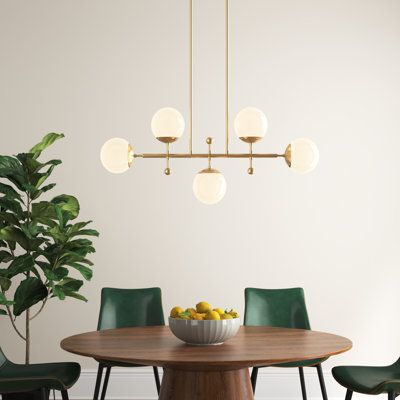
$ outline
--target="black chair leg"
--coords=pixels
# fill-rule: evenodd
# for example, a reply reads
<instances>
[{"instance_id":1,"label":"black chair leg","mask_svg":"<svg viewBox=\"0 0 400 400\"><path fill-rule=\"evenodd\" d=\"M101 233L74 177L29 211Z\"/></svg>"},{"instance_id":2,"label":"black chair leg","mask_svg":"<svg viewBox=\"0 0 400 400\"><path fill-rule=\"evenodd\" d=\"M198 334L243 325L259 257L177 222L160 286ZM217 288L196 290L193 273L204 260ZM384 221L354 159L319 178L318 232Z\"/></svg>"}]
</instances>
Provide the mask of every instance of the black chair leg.
<instances>
[{"instance_id":1,"label":"black chair leg","mask_svg":"<svg viewBox=\"0 0 400 400\"><path fill-rule=\"evenodd\" d=\"M107 366L109 367L106 367L106 372L103 384L103 386L101 394L101 400L105 400L105 398L107 390L108 384L109 379L111 370L111 366Z\"/></svg>"},{"instance_id":2,"label":"black chair leg","mask_svg":"<svg viewBox=\"0 0 400 400\"><path fill-rule=\"evenodd\" d=\"M395 400L396 396L397 395L393 392L389 392L388 395L388 400Z\"/></svg>"},{"instance_id":3,"label":"black chair leg","mask_svg":"<svg viewBox=\"0 0 400 400\"><path fill-rule=\"evenodd\" d=\"M307 400L306 386L305 385L304 372L303 367L299 367L299 373L301 386L302 396L303 400Z\"/></svg>"},{"instance_id":4,"label":"black chair leg","mask_svg":"<svg viewBox=\"0 0 400 400\"><path fill-rule=\"evenodd\" d=\"M349 389L347 389L345 400L350 400L352 399L353 391Z\"/></svg>"},{"instance_id":5,"label":"black chair leg","mask_svg":"<svg viewBox=\"0 0 400 400\"><path fill-rule=\"evenodd\" d=\"M93 400L98 400L100 389L102 377L103 371L104 366L100 363L99 363L97 375Z\"/></svg>"},{"instance_id":6,"label":"black chair leg","mask_svg":"<svg viewBox=\"0 0 400 400\"><path fill-rule=\"evenodd\" d=\"M156 366L153 366L153 371L156 384L157 392L158 396L160 393L160 381L158 369Z\"/></svg>"},{"instance_id":7,"label":"black chair leg","mask_svg":"<svg viewBox=\"0 0 400 400\"><path fill-rule=\"evenodd\" d=\"M328 400L324 378L322 369L321 364L319 364L315 367L317 368L318 376L320 384L323 400Z\"/></svg>"},{"instance_id":8,"label":"black chair leg","mask_svg":"<svg viewBox=\"0 0 400 400\"><path fill-rule=\"evenodd\" d=\"M253 367L251 375L251 383L253 391L253 395L255 393L257 381L258 371L259 368L257 367Z\"/></svg>"},{"instance_id":9,"label":"black chair leg","mask_svg":"<svg viewBox=\"0 0 400 400\"><path fill-rule=\"evenodd\" d=\"M67 390L63 390L61 391L62 399L63 400L69 400L69 398Z\"/></svg>"},{"instance_id":10,"label":"black chair leg","mask_svg":"<svg viewBox=\"0 0 400 400\"><path fill-rule=\"evenodd\" d=\"M41 388L41 400L48 400L48 390L45 388Z\"/></svg>"}]
</instances>

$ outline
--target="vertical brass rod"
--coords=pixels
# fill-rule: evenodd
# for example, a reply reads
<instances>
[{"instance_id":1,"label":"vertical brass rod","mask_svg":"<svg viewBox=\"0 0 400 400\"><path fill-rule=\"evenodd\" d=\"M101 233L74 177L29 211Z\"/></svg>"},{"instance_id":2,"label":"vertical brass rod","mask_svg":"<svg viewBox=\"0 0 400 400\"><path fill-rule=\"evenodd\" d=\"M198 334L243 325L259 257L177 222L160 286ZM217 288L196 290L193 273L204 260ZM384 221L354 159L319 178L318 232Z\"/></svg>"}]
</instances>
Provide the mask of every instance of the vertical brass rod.
<instances>
[{"instance_id":1,"label":"vertical brass rod","mask_svg":"<svg viewBox=\"0 0 400 400\"><path fill-rule=\"evenodd\" d=\"M225 101L226 135L225 151L228 156L229 152L229 0L225 0Z\"/></svg>"},{"instance_id":2,"label":"vertical brass rod","mask_svg":"<svg viewBox=\"0 0 400 400\"><path fill-rule=\"evenodd\" d=\"M189 0L189 153L192 154L193 152L193 0Z\"/></svg>"}]
</instances>

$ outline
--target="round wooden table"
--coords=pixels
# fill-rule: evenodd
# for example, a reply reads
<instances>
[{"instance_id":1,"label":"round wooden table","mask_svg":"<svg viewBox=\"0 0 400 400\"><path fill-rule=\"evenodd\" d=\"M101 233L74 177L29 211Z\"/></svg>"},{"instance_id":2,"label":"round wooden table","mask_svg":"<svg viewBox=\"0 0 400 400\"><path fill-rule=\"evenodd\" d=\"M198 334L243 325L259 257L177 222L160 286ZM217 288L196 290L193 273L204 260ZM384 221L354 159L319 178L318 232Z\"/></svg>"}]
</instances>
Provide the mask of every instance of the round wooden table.
<instances>
[{"instance_id":1,"label":"round wooden table","mask_svg":"<svg viewBox=\"0 0 400 400\"><path fill-rule=\"evenodd\" d=\"M91 332L72 336L63 340L60 345L66 351L100 360L109 360L144 365L164 367L164 372L159 400L252 400L253 396L248 367L265 366L282 363L327 357L347 351L352 347L351 341L343 337L331 334L306 330L266 327L241 327L239 333L232 339L219 346L194 346L186 345L174 336L166 326L153 327L127 328Z\"/></svg>"}]
</instances>

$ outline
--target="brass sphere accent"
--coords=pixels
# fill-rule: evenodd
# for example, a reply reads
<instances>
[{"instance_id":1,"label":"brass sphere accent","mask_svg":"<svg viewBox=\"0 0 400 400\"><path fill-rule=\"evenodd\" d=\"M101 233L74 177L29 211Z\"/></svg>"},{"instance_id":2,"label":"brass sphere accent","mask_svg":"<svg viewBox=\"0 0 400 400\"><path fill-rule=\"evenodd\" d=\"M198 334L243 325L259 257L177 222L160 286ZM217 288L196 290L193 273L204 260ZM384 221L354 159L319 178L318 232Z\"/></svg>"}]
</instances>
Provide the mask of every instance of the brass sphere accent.
<instances>
[{"instance_id":1,"label":"brass sphere accent","mask_svg":"<svg viewBox=\"0 0 400 400\"><path fill-rule=\"evenodd\" d=\"M288 166L291 167L291 144L289 144L286 149L284 155L285 160Z\"/></svg>"},{"instance_id":2,"label":"brass sphere accent","mask_svg":"<svg viewBox=\"0 0 400 400\"><path fill-rule=\"evenodd\" d=\"M253 175L254 173L254 168L253 167L249 167L247 171L249 175Z\"/></svg>"},{"instance_id":3,"label":"brass sphere accent","mask_svg":"<svg viewBox=\"0 0 400 400\"><path fill-rule=\"evenodd\" d=\"M165 168L164 173L166 173L164 174L168 176L172 173L171 172L170 168Z\"/></svg>"},{"instance_id":4,"label":"brass sphere accent","mask_svg":"<svg viewBox=\"0 0 400 400\"><path fill-rule=\"evenodd\" d=\"M212 145L212 138L211 137L207 137L206 142L206 143L210 145L211 143Z\"/></svg>"}]
</instances>

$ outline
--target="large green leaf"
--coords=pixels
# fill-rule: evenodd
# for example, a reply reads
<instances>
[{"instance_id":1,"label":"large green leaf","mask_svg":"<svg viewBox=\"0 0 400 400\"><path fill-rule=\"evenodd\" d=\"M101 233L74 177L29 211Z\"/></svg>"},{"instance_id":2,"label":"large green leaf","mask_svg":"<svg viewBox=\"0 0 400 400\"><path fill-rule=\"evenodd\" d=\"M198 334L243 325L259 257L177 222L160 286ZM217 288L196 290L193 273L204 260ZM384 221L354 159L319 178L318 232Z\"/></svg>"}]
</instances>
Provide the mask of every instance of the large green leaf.
<instances>
[{"instance_id":1,"label":"large green leaf","mask_svg":"<svg viewBox=\"0 0 400 400\"><path fill-rule=\"evenodd\" d=\"M24 215L23 212L21 205L18 201L11 199L7 199L6 197L2 197L1 199L0 197L0 208L1 208L6 211L10 211L14 213L19 219L22 219Z\"/></svg>"},{"instance_id":2,"label":"large green leaf","mask_svg":"<svg viewBox=\"0 0 400 400\"><path fill-rule=\"evenodd\" d=\"M18 199L19 201L23 200L21 198L21 195L11 186L0 182L0 193L2 193L9 199Z\"/></svg>"},{"instance_id":3,"label":"large green leaf","mask_svg":"<svg viewBox=\"0 0 400 400\"><path fill-rule=\"evenodd\" d=\"M79 290L83 284L83 281L68 277L66 277L58 284L61 286L62 286L64 291L79 291Z\"/></svg>"},{"instance_id":4,"label":"large green leaf","mask_svg":"<svg viewBox=\"0 0 400 400\"><path fill-rule=\"evenodd\" d=\"M98 237L99 236L99 232L93 229L83 229L72 233L70 236L70 237L79 236L94 236Z\"/></svg>"},{"instance_id":5,"label":"large green leaf","mask_svg":"<svg viewBox=\"0 0 400 400\"><path fill-rule=\"evenodd\" d=\"M17 243L26 250L29 249L29 241L24 233L19 229L15 227L9 226L8 226L1 229L0 230L0 240L4 240L10 243Z\"/></svg>"},{"instance_id":6,"label":"large green leaf","mask_svg":"<svg viewBox=\"0 0 400 400\"><path fill-rule=\"evenodd\" d=\"M7 222L7 224L14 225L19 225L19 220L14 214L3 211L1 212L0 213L0 221Z\"/></svg>"},{"instance_id":7,"label":"large green leaf","mask_svg":"<svg viewBox=\"0 0 400 400\"><path fill-rule=\"evenodd\" d=\"M3 309L0 309L0 315L7 315L7 311Z\"/></svg>"},{"instance_id":8,"label":"large green leaf","mask_svg":"<svg viewBox=\"0 0 400 400\"><path fill-rule=\"evenodd\" d=\"M1 250L0 253L0 263L6 263L12 260L13 258L12 254L4 250Z\"/></svg>"},{"instance_id":9,"label":"large green leaf","mask_svg":"<svg viewBox=\"0 0 400 400\"><path fill-rule=\"evenodd\" d=\"M4 305L8 306L14 304L14 302L10 300L7 299L5 295L1 292L0 293L0 305Z\"/></svg>"},{"instance_id":10,"label":"large green leaf","mask_svg":"<svg viewBox=\"0 0 400 400\"><path fill-rule=\"evenodd\" d=\"M6 178L16 186L20 190L24 191L24 186L27 182L26 179L26 175L24 170L19 160L13 157L7 156L0 156L0 177Z\"/></svg>"},{"instance_id":11,"label":"large green leaf","mask_svg":"<svg viewBox=\"0 0 400 400\"><path fill-rule=\"evenodd\" d=\"M51 201L56 207L62 211L62 214L65 221L75 219L79 214L80 208L78 200L74 196L63 194L52 199Z\"/></svg>"},{"instance_id":12,"label":"large green leaf","mask_svg":"<svg viewBox=\"0 0 400 400\"><path fill-rule=\"evenodd\" d=\"M26 272L31 271L35 264L33 258L30 254L24 254L26 255L22 255L15 258L8 268L8 277L10 278L22 273Z\"/></svg>"},{"instance_id":13,"label":"large green leaf","mask_svg":"<svg viewBox=\"0 0 400 400\"><path fill-rule=\"evenodd\" d=\"M7 291L10 287L12 282L11 281L10 279L2 276L0 276L0 286L3 291Z\"/></svg>"},{"instance_id":14,"label":"large green leaf","mask_svg":"<svg viewBox=\"0 0 400 400\"><path fill-rule=\"evenodd\" d=\"M64 134L52 133L50 133L45 136L44 137L40 142L30 149L29 153L33 153L33 158L37 158L40 156L41 152L52 144L57 140L64 137Z\"/></svg>"},{"instance_id":15,"label":"large green leaf","mask_svg":"<svg viewBox=\"0 0 400 400\"><path fill-rule=\"evenodd\" d=\"M61 267L59 267L53 270L51 269L47 269L43 268L44 273L46 277L49 281L60 281L65 278L68 274L69 272L67 268Z\"/></svg>"},{"instance_id":16,"label":"large green leaf","mask_svg":"<svg viewBox=\"0 0 400 400\"><path fill-rule=\"evenodd\" d=\"M13 312L15 316L19 316L20 314L40 301L46 298L48 294L48 291L45 285L40 280L35 277L29 277L21 282L16 291L14 297L14 303Z\"/></svg>"},{"instance_id":17,"label":"large green leaf","mask_svg":"<svg viewBox=\"0 0 400 400\"><path fill-rule=\"evenodd\" d=\"M88 267L84 265L80 264L76 262L72 262L68 264L66 265L68 265L75 269L79 271L84 278L89 281L92 278L93 274L92 270Z\"/></svg>"},{"instance_id":18,"label":"large green leaf","mask_svg":"<svg viewBox=\"0 0 400 400\"><path fill-rule=\"evenodd\" d=\"M80 294L76 292L72 291L65 291L65 296L70 297L86 302L88 301L87 298Z\"/></svg>"}]
</instances>

